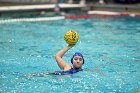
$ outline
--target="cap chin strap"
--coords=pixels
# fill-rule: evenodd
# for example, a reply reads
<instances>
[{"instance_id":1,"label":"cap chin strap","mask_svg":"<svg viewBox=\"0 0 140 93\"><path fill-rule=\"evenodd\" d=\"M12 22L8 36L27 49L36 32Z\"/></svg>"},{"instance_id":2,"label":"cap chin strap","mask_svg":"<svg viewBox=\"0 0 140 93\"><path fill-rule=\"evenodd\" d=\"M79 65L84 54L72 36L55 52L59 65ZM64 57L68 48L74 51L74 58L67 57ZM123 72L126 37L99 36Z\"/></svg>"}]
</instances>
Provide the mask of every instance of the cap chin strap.
<instances>
[{"instance_id":1,"label":"cap chin strap","mask_svg":"<svg viewBox=\"0 0 140 93\"><path fill-rule=\"evenodd\" d=\"M72 68L75 69L79 70L80 69L81 71L81 67L75 67L73 64Z\"/></svg>"}]
</instances>

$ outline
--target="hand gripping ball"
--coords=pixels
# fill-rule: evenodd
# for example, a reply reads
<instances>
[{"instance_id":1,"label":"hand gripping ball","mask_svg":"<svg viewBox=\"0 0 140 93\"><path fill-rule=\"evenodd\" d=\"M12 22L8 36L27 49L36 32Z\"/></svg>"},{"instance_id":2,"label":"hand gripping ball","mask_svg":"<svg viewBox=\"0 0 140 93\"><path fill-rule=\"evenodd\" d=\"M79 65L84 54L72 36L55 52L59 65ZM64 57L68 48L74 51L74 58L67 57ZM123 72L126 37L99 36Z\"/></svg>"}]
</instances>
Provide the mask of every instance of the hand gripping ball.
<instances>
[{"instance_id":1,"label":"hand gripping ball","mask_svg":"<svg viewBox=\"0 0 140 93\"><path fill-rule=\"evenodd\" d=\"M79 38L79 36L77 32L73 30L68 30L70 31L67 31L64 37L64 39L68 44L73 45L77 43Z\"/></svg>"}]
</instances>

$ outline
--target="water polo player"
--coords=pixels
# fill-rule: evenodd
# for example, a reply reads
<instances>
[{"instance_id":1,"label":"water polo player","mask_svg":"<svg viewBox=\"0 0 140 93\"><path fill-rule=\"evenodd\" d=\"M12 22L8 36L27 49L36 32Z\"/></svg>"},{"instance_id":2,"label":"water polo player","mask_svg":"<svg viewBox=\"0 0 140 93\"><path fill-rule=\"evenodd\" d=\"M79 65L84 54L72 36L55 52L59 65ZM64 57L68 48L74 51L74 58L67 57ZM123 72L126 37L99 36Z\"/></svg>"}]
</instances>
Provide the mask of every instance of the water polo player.
<instances>
[{"instance_id":1,"label":"water polo player","mask_svg":"<svg viewBox=\"0 0 140 93\"><path fill-rule=\"evenodd\" d=\"M66 62L65 62L63 58L62 58L66 52L70 49L78 42L79 36L77 32L73 30L68 30L70 31L67 31L64 37L64 39L66 42L67 44L68 42L68 46L67 46L56 53L55 58L58 65L63 71L58 71L46 73L34 73L31 75L29 76L37 76L52 75L61 75L72 74L77 72L82 71L82 66L84 63L84 58L82 54L78 52L77 52L72 56L71 61L72 65L70 65Z\"/></svg>"},{"instance_id":2,"label":"water polo player","mask_svg":"<svg viewBox=\"0 0 140 93\"><path fill-rule=\"evenodd\" d=\"M55 57L57 62L58 66L63 70L62 73L59 73L62 71L56 71L56 75L57 73L59 74L72 74L78 72L82 70L82 66L84 63L84 59L82 54L78 52L77 52L72 56L71 61L72 65L67 64L63 59L64 58L62 58L65 53L70 49L78 42L79 36L77 32L73 30L68 30L70 31L67 31L64 37L64 39L66 42L67 44L68 42L68 46L62 49L57 53Z\"/></svg>"},{"instance_id":3,"label":"water polo player","mask_svg":"<svg viewBox=\"0 0 140 93\"><path fill-rule=\"evenodd\" d=\"M68 46L62 49L57 53L56 52L56 56L55 56L58 66L63 70L61 71L50 72L46 73L47 72L41 73L33 73L28 76L28 77L35 76L39 76L54 75L65 75L77 73L77 72L82 71L82 66L84 63L84 59L82 54L78 52L77 52L72 56L71 61L72 65L67 64L62 57L63 57L66 52L74 46L75 45L68 45Z\"/></svg>"},{"instance_id":4,"label":"water polo player","mask_svg":"<svg viewBox=\"0 0 140 93\"><path fill-rule=\"evenodd\" d=\"M55 74L72 74L77 72L82 71L82 66L84 63L84 59L82 54L78 52L77 52L72 56L71 61L72 65L67 64L62 57L63 57L64 54L75 45L68 45L68 46L62 49L57 53L55 57L58 65L63 71L59 72L61 71L56 71Z\"/></svg>"}]
</instances>

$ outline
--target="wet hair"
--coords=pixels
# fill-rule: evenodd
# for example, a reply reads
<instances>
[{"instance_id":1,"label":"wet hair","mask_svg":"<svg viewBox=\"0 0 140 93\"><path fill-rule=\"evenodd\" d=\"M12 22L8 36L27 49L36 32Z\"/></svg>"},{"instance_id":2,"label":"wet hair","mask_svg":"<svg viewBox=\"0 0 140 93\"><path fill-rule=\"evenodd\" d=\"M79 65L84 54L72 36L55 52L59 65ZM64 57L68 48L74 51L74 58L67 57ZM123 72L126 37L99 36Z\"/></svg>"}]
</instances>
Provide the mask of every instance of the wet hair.
<instances>
[{"instance_id":1,"label":"wet hair","mask_svg":"<svg viewBox=\"0 0 140 93\"><path fill-rule=\"evenodd\" d=\"M83 61L83 65L84 63L84 58L82 54L78 52L77 52L72 56L71 61L72 65L73 63L73 59L75 56L79 56L82 57Z\"/></svg>"}]
</instances>

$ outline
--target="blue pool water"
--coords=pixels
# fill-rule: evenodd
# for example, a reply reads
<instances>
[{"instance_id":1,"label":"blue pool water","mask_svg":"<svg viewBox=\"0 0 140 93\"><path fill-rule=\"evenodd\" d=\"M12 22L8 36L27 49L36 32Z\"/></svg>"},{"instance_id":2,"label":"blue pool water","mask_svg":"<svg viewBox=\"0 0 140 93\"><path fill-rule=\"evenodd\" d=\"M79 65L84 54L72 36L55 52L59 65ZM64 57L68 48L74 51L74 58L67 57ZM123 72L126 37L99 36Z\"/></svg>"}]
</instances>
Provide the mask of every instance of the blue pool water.
<instances>
[{"instance_id":1,"label":"blue pool water","mask_svg":"<svg viewBox=\"0 0 140 93\"><path fill-rule=\"evenodd\" d=\"M31 22L20 22L8 23L0 24L0 93L136 93L140 92L140 18L136 17L107 17L105 18L101 18L85 19L76 19L74 20L70 19L53 21ZM60 70L55 61L54 56L58 51L67 45L63 38L66 31L71 30L69 29L77 30L79 34L80 38L78 43L69 51L65 54L64 58L70 65L70 59L73 53L78 51L82 52L85 58L85 63L83 67L84 71L71 75L56 76L52 75L45 76L39 77L35 76L31 77L27 77L32 73L37 72L51 72Z\"/></svg>"}]
</instances>

